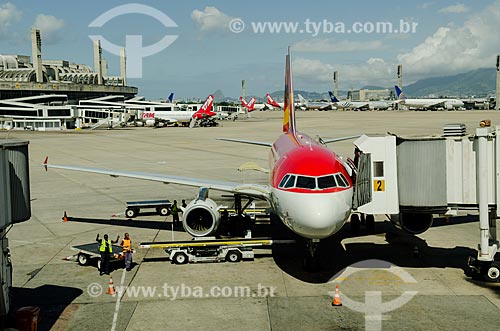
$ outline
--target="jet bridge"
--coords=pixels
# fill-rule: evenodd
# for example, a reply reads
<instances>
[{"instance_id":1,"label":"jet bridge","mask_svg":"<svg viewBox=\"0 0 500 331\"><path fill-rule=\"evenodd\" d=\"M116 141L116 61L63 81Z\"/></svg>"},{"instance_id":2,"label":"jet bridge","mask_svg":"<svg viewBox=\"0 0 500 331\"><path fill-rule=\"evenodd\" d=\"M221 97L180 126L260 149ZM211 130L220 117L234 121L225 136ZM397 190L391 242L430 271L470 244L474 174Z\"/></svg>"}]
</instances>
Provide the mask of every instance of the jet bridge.
<instances>
[{"instance_id":1,"label":"jet bridge","mask_svg":"<svg viewBox=\"0 0 500 331\"><path fill-rule=\"evenodd\" d=\"M29 174L28 141L6 140L0 139L0 317L8 314L10 306L10 291L12 284L12 267L7 235L12 225L29 220L31 216Z\"/></svg>"},{"instance_id":2,"label":"jet bridge","mask_svg":"<svg viewBox=\"0 0 500 331\"><path fill-rule=\"evenodd\" d=\"M473 135L466 135L464 124L454 124L445 126L443 135L423 137L404 137L392 135L368 137L364 135L355 141L356 155L355 162L358 168L353 201L354 209L364 214L387 214L395 225L413 234L418 234L427 230L432 224L432 214L438 214L452 216L463 210L479 210L479 249L477 257L471 258L469 264L473 270L493 281L500 281L500 262L494 260L499 247L496 229L496 220L500 215L498 208L500 197L500 141L496 141L500 134L500 125L493 128L489 126L489 119L482 122Z\"/></svg>"}]
</instances>

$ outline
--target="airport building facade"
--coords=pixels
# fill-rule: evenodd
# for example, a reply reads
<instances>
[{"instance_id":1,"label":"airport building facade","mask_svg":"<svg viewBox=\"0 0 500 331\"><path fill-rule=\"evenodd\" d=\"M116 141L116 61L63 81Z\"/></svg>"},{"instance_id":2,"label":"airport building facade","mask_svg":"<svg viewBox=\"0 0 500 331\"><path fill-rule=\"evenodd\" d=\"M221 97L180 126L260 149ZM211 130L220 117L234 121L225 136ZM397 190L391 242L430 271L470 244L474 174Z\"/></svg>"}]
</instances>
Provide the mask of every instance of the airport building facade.
<instances>
[{"instance_id":1,"label":"airport building facade","mask_svg":"<svg viewBox=\"0 0 500 331\"><path fill-rule=\"evenodd\" d=\"M385 100L390 99L391 95L391 91L388 89L375 90L367 89L362 89L358 90L348 91L348 99L352 100L353 101L370 101Z\"/></svg>"},{"instance_id":2,"label":"airport building facade","mask_svg":"<svg viewBox=\"0 0 500 331\"><path fill-rule=\"evenodd\" d=\"M0 129L60 130L81 127L85 122L92 123L97 118L109 117L111 112L115 113L116 107L102 107L94 110L92 119L86 119L87 112L81 111L79 104L81 100L97 99L113 96L126 100L134 97L138 91L137 87L126 86L126 62L125 51L122 50L120 58L120 76L108 76L107 71L107 62L102 57L102 51L99 40L94 41L94 68L83 64L78 64L65 60L42 60L42 44L39 30L32 29L32 56L22 55L0 55Z\"/></svg>"}]
</instances>

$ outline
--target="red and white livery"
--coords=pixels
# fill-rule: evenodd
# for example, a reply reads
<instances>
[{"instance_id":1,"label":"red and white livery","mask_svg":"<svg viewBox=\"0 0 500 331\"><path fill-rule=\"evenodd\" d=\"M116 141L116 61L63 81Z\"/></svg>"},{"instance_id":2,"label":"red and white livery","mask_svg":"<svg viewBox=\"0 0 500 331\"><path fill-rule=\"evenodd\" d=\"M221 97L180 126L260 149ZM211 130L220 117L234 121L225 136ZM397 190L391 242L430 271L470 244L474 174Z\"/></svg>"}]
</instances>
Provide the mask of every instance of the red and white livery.
<instances>
[{"instance_id":1,"label":"red and white livery","mask_svg":"<svg viewBox=\"0 0 500 331\"><path fill-rule=\"evenodd\" d=\"M284 113L283 122L283 132L274 143L222 138L222 140L270 147L270 179L268 185L250 184L178 176L163 174L154 174L48 164L45 159L45 167L82 171L104 174L116 177L125 177L192 186L200 188L197 198L188 204L183 213L183 225L185 230L193 236L203 236L212 234L217 228L220 218L219 210L216 203L208 197L208 190L217 190L268 201L274 214L293 232L308 239L310 256L314 257L318 240L332 235L341 229L351 212L353 187L350 174L351 170L345 162L325 146L326 143L355 138L356 136L317 141L298 131L296 127L290 54L286 56ZM207 99L207 108L211 101Z\"/></svg>"}]
</instances>

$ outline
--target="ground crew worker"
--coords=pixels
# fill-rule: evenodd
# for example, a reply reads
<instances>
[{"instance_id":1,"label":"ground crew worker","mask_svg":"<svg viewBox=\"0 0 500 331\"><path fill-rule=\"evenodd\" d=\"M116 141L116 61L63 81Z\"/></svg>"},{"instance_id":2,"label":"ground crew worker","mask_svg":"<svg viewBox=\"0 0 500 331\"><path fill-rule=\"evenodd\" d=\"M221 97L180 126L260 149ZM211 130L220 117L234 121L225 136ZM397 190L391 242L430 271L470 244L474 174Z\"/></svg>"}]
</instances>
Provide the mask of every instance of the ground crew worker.
<instances>
[{"instance_id":1,"label":"ground crew worker","mask_svg":"<svg viewBox=\"0 0 500 331\"><path fill-rule=\"evenodd\" d=\"M179 209L177 205L177 201L175 199L171 208L171 212L173 217L173 225L175 225L180 222L179 219Z\"/></svg>"},{"instance_id":2,"label":"ground crew worker","mask_svg":"<svg viewBox=\"0 0 500 331\"><path fill-rule=\"evenodd\" d=\"M101 256L101 262L100 275L104 274L105 272L108 276L110 272L109 267L109 265L111 256L113 253L112 247L112 243L117 243L119 239L119 236L116 237L118 238L114 241L109 240L107 234L104 235L104 239L99 239L99 234L97 234L96 241L100 244L99 249Z\"/></svg>"},{"instance_id":3,"label":"ground crew worker","mask_svg":"<svg viewBox=\"0 0 500 331\"><path fill-rule=\"evenodd\" d=\"M125 267L127 271L131 271L132 255L132 242L129 233L125 233L124 239L122 241L120 245L124 254L125 263Z\"/></svg>"},{"instance_id":4,"label":"ground crew worker","mask_svg":"<svg viewBox=\"0 0 500 331\"><path fill-rule=\"evenodd\" d=\"M187 206L185 199L182 199L181 204L181 206L184 210Z\"/></svg>"}]
</instances>

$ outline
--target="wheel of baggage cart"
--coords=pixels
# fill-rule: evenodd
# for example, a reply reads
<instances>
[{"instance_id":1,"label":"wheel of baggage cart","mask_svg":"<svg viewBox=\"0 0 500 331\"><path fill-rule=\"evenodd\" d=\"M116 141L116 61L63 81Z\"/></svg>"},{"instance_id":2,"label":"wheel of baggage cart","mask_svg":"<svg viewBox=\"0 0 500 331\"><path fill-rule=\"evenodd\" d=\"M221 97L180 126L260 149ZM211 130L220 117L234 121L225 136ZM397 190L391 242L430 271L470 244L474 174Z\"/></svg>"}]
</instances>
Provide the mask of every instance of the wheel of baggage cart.
<instances>
[{"instance_id":1,"label":"wheel of baggage cart","mask_svg":"<svg viewBox=\"0 0 500 331\"><path fill-rule=\"evenodd\" d=\"M485 276L486 279L491 282L499 282L500 280L500 262L496 261L493 261L490 266L487 270Z\"/></svg>"},{"instance_id":2,"label":"wheel of baggage cart","mask_svg":"<svg viewBox=\"0 0 500 331\"><path fill-rule=\"evenodd\" d=\"M156 209L157 213L162 216L166 216L170 215L170 211L168 207L160 207Z\"/></svg>"},{"instance_id":3,"label":"wheel of baggage cart","mask_svg":"<svg viewBox=\"0 0 500 331\"><path fill-rule=\"evenodd\" d=\"M88 255L81 253L79 253L77 257L77 260L78 264L84 266L89 264L89 260L90 260Z\"/></svg>"},{"instance_id":4,"label":"wheel of baggage cart","mask_svg":"<svg viewBox=\"0 0 500 331\"><path fill-rule=\"evenodd\" d=\"M177 252L173 257L172 259L173 263L178 264L187 264L189 261L188 257L185 253L181 252Z\"/></svg>"},{"instance_id":5,"label":"wheel of baggage cart","mask_svg":"<svg viewBox=\"0 0 500 331\"><path fill-rule=\"evenodd\" d=\"M127 208L125 213L126 217L131 218L135 218L138 214L138 209L134 208Z\"/></svg>"},{"instance_id":6,"label":"wheel of baggage cart","mask_svg":"<svg viewBox=\"0 0 500 331\"><path fill-rule=\"evenodd\" d=\"M241 261L242 257L242 255L239 251L235 250L230 250L226 255L226 261L231 262L237 262Z\"/></svg>"}]
</instances>

